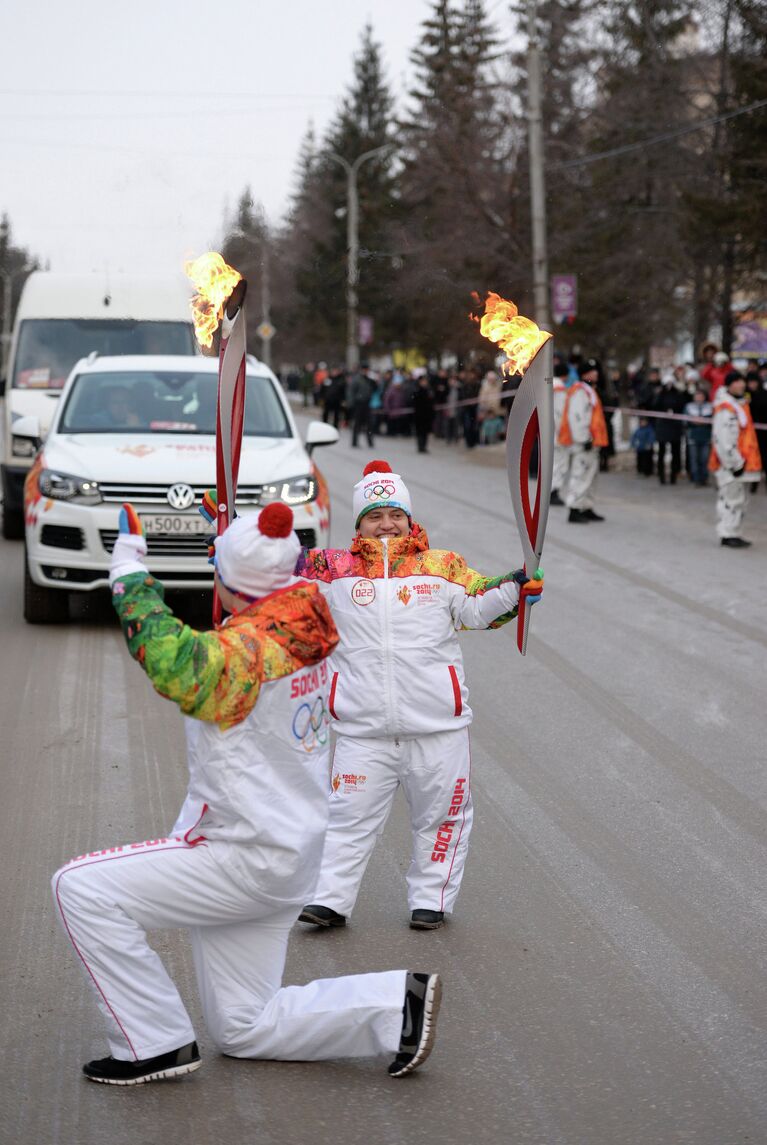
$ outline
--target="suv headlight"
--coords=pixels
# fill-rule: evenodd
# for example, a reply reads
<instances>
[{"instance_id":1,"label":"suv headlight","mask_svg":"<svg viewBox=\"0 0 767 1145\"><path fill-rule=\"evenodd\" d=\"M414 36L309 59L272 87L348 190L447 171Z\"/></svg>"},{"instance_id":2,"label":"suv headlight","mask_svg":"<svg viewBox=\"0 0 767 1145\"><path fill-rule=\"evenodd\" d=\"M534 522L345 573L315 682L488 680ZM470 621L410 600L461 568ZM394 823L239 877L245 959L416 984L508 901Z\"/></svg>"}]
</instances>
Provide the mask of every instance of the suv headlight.
<instances>
[{"instance_id":1,"label":"suv headlight","mask_svg":"<svg viewBox=\"0 0 767 1145\"><path fill-rule=\"evenodd\" d=\"M313 475L306 475L263 486L260 496L260 503L265 504L279 500L291 506L310 502L316 498L318 491L317 483Z\"/></svg>"},{"instance_id":2,"label":"suv headlight","mask_svg":"<svg viewBox=\"0 0 767 1145\"><path fill-rule=\"evenodd\" d=\"M39 489L43 496L59 500L71 501L81 504L98 504L102 499L97 482L49 469L43 469L40 474L38 480Z\"/></svg>"}]
</instances>

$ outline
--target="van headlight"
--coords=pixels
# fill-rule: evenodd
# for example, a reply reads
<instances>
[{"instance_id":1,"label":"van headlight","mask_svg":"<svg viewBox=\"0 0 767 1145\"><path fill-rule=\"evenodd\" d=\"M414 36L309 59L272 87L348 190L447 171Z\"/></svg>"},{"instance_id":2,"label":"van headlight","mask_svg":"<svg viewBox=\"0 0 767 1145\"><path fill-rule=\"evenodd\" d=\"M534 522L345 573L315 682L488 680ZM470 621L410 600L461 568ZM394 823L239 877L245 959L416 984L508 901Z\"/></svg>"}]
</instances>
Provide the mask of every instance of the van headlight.
<instances>
[{"instance_id":1,"label":"van headlight","mask_svg":"<svg viewBox=\"0 0 767 1145\"><path fill-rule=\"evenodd\" d=\"M261 505L280 500L291 506L310 502L316 498L318 490L315 478L310 474L263 486L259 498Z\"/></svg>"},{"instance_id":2,"label":"van headlight","mask_svg":"<svg viewBox=\"0 0 767 1145\"><path fill-rule=\"evenodd\" d=\"M11 450L13 456L18 457L30 458L34 456L38 448L38 443L31 438L12 435Z\"/></svg>"},{"instance_id":3,"label":"van headlight","mask_svg":"<svg viewBox=\"0 0 767 1145\"><path fill-rule=\"evenodd\" d=\"M102 499L99 488L96 482L50 469L43 469L38 478L38 483L41 494L52 499L70 501L77 503L90 505L100 503Z\"/></svg>"}]
</instances>

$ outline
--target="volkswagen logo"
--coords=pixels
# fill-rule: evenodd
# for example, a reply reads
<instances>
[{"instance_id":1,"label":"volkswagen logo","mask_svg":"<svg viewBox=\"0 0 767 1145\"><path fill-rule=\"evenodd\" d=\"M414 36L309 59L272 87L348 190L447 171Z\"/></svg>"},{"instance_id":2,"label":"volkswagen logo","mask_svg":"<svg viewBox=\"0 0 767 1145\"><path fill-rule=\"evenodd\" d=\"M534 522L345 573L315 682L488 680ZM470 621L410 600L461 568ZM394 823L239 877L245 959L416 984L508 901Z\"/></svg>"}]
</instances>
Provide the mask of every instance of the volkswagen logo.
<instances>
[{"instance_id":1,"label":"volkswagen logo","mask_svg":"<svg viewBox=\"0 0 767 1145\"><path fill-rule=\"evenodd\" d=\"M189 485L182 483L177 483L170 487L167 493L167 501L172 508L178 510L185 510L189 508L194 504L195 496L194 491Z\"/></svg>"}]
</instances>

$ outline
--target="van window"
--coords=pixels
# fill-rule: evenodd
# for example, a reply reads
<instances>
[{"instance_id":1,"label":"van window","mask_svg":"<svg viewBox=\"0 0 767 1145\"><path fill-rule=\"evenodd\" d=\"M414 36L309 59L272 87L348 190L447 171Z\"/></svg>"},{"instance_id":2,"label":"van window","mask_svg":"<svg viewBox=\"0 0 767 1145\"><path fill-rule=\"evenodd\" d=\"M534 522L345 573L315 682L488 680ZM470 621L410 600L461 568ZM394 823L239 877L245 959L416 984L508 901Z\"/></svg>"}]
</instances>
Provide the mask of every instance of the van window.
<instances>
[{"instance_id":1,"label":"van window","mask_svg":"<svg viewBox=\"0 0 767 1145\"><path fill-rule=\"evenodd\" d=\"M215 373L140 370L83 373L73 381L57 429L59 433L177 433L214 436L216 429L217 388L218 380ZM269 377L247 375L244 429L246 435L272 437L291 437L291 431L282 405Z\"/></svg>"},{"instance_id":2,"label":"van window","mask_svg":"<svg viewBox=\"0 0 767 1145\"><path fill-rule=\"evenodd\" d=\"M190 355L195 352L193 332L189 323L164 321L83 319L25 319L20 325L12 383L15 388L61 389L76 361L95 350L102 356L153 353Z\"/></svg>"}]
</instances>

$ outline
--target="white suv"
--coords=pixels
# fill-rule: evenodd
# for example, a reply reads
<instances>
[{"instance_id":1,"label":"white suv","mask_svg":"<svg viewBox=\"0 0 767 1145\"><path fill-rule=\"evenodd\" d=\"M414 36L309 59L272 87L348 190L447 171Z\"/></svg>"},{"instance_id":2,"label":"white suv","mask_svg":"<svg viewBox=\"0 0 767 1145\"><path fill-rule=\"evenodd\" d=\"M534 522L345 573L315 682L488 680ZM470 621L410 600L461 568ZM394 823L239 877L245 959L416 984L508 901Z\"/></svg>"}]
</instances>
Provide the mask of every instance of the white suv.
<instances>
[{"instance_id":1,"label":"white suv","mask_svg":"<svg viewBox=\"0 0 767 1145\"><path fill-rule=\"evenodd\" d=\"M94 355L77 363L64 388L50 430L26 480L24 494L26 546L24 616L30 624L67 620L69 592L88 592L107 586L110 554L117 535L119 510L126 500L135 506L147 532L149 569L169 588L211 588L212 577L203 537L213 531L196 509L205 490L216 485L215 436L218 364L216 359L153 355L100 358ZM237 511L242 514L275 500L282 500L294 509L296 534L306 547L328 545L330 507L326 483L309 456L315 447L336 442L339 432L320 422L310 422L304 446L280 384L266 366L248 358L244 428L237 496ZM16 421L13 432L34 439L41 434L35 417L25 417Z\"/></svg>"}]
</instances>

